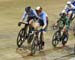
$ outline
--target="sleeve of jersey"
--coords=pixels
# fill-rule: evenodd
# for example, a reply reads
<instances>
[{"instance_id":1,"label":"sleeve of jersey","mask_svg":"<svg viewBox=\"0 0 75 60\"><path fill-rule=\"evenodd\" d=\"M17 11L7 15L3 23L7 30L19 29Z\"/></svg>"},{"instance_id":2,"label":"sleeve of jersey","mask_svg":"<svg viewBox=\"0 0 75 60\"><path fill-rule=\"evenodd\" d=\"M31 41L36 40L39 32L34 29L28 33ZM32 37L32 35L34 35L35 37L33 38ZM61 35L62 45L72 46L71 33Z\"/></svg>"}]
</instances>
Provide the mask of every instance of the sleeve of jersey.
<instances>
[{"instance_id":1,"label":"sleeve of jersey","mask_svg":"<svg viewBox=\"0 0 75 60\"><path fill-rule=\"evenodd\" d=\"M37 12L36 14L35 10L33 10L34 15L37 16Z\"/></svg>"},{"instance_id":2,"label":"sleeve of jersey","mask_svg":"<svg viewBox=\"0 0 75 60\"><path fill-rule=\"evenodd\" d=\"M37 14L35 10L33 10L34 15L38 18L41 19Z\"/></svg>"},{"instance_id":3,"label":"sleeve of jersey","mask_svg":"<svg viewBox=\"0 0 75 60\"><path fill-rule=\"evenodd\" d=\"M69 7L66 5L64 9L66 12L68 11Z\"/></svg>"},{"instance_id":4,"label":"sleeve of jersey","mask_svg":"<svg viewBox=\"0 0 75 60\"><path fill-rule=\"evenodd\" d=\"M73 5L71 5L73 10L74 8L75 10L75 6Z\"/></svg>"},{"instance_id":5,"label":"sleeve of jersey","mask_svg":"<svg viewBox=\"0 0 75 60\"><path fill-rule=\"evenodd\" d=\"M24 14L22 16L22 20L24 20L25 19L27 15L25 11Z\"/></svg>"},{"instance_id":6,"label":"sleeve of jersey","mask_svg":"<svg viewBox=\"0 0 75 60\"><path fill-rule=\"evenodd\" d=\"M47 21L45 13L43 16L43 21L45 25L47 25Z\"/></svg>"}]
</instances>

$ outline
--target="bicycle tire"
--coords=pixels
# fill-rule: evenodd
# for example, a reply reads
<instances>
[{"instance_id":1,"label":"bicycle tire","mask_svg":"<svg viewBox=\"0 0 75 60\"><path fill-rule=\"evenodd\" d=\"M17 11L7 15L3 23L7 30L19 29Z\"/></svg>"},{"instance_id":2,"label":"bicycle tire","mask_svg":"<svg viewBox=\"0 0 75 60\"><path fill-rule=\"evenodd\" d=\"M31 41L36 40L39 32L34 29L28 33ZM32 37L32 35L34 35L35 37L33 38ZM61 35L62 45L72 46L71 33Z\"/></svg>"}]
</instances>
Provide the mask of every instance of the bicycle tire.
<instances>
[{"instance_id":1,"label":"bicycle tire","mask_svg":"<svg viewBox=\"0 0 75 60\"><path fill-rule=\"evenodd\" d=\"M39 51L44 48L41 47L43 46L42 42L44 41L42 41L43 37L42 35L43 33L42 31L40 35L40 40L38 41L39 47Z\"/></svg>"},{"instance_id":2,"label":"bicycle tire","mask_svg":"<svg viewBox=\"0 0 75 60\"><path fill-rule=\"evenodd\" d=\"M68 32L67 35L63 34L62 40L62 44L64 47L67 42L69 37L68 36Z\"/></svg>"},{"instance_id":3,"label":"bicycle tire","mask_svg":"<svg viewBox=\"0 0 75 60\"><path fill-rule=\"evenodd\" d=\"M24 36L25 38L25 33L24 29L21 29L19 32L19 33L17 37L17 46L20 47L21 47L24 41L25 41Z\"/></svg>"},{"instance_id":4,"label":"bicycle tire","mask_svg":"<svg viewBox=\"0 0 75 60\"><path fill-rule=\"evenodd\" d=\"M52 43L53 47L56 47L58 44L60 39L57 38L60 36L59 31L56 31L53 36L52 39Z\"/></svg>"},{"instance_id":5,"label":"bicycle tire","mask_svg":"<svg viewBox=\"0 0 75 60\"><path fill-rule=\"evenodd\" d=\"M31 46L31 54L34 55L36 51L36 45L34 41L33 42Z\"/></svg>"},{"instance_id":6,"label":"bicycle tire","mask_svg":"<svg viewBox=\"0 0 75 60\"><path fill-rule=\"evenodd\" d=\"M34 34L31 35L30 34L27 40L28 43L31 43L33 39Z\"/></svg>"}]
</instances>

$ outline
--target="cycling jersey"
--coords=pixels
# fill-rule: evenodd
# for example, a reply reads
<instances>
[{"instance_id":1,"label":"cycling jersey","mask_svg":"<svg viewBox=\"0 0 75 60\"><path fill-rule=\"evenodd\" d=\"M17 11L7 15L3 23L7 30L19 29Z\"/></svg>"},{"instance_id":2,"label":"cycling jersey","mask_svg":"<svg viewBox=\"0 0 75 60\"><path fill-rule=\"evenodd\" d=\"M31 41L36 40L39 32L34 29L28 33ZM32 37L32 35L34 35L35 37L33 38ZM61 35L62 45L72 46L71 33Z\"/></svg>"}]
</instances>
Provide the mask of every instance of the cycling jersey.
<instances>
[{"instance_id":1,"label":"cycling jersey","mask_svg":"<svg viewBox=\"0 0 75 60\"><path fill-rule=\"evenodd\" d=\"M43 30L44 31L46 31L48 26L48 18L47 14L43 11L39 14L39 18L40 16L41 20L39 20L40 27L41 26L47 25L46 26Z\"/></svg>"},{"instance_id":2,"label":"cycling jersey","mask_svg":"<svg viewBox=\"0 0 75 60\"><path fill-rule=\"evenodd\" d=\"M28 16L29 17L33 17L34 16L38 17L35 10L33 9L31 9L29 13L24 12L23 17L22 15L22 20L26 20L24 19Z\"/></svg>"},{"instance_id":3,"label":"cycling jersey","mask_svg":"<svg viewBox=\"0 0 75 60\"><path fill-rule=\"evenodd\" d=\"M70 22L68 17L67 16L63 18L61 17L58 21L58 23L59 27L63 29L63 28L66 24L67 31L68 30L70 26Z\"/></svg>"},{"instance_id":4,"label":"cycling jersey","mask_svg":"<svg viewBox=\"0 0 75 60\"><path fill-rule=\"evenodd\" d=\"M47 25L48 23L48 18L47 14L43 11L39 14L40 19L41 18L40 22L42 19L43 26L44 24Z\"/></svg>"},{"instance_id":5,"label":"cycling jersey","mask_svg":"<svg viewBox=\"0 0 75 60\"><path fill-rule=\"evenodd\" d=\"M75 1L74 1L72 3L75 7Z\"/></svg>"},{"instance_id":6,"label":"cycling jersey","mask_svg":"<svg viewBox=\"0 0 75 60\"><path fill-rule=\"evenodd\" d=\"M68 14L69 11L72 11L73 14L75 14L75 1L72 1L69 7L67 4L64 9L67 14Z\"/></svg>"}]
</instances>

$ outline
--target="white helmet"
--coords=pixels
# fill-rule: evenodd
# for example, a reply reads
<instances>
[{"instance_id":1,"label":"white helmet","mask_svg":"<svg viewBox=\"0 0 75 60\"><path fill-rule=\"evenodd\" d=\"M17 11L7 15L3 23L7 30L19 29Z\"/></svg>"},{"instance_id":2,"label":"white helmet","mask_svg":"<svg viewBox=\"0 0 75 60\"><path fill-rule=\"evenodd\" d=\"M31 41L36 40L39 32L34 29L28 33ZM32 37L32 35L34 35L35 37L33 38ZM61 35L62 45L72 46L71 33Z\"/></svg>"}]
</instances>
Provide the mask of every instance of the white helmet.
<instances>
[{"instance_id":1,"label":"white helmet","mask_svg":"<svg viewBox=\"0 0 75 60\"><path fill-rule=\"evenodd\" d=\"M42 10L42 7L41 6L38 6L34 9L38 11Z\"/></svg>"},{"instance_id":2,"label":"white helmet","mask_svg":"<svg viewBox=\"0 0 75 60\"><path fill-rule=\"evenodd\" d=\"M38 6L35 8L35 9L38 14L42 12L42 7Z\"/></svg>"},{"instance_id":3,"label":"white helmet","mask_svg":"<svg viewBox=\"0 0 75 60\"><path fill-rule=\"evenodd\" d=\"M36 10L40 10L40 8L42 7L38 6L37 5Z\"/></svg>"},{"instance_id":4,"label":"white helmet","mask_svg":"<svg viewBox=\"0 0 75 60\"><path fill-rule=\"evenodd\" d=\"M72 1L69 1L68 0L67 5L72 3L70 2Z\"/></svg>"}]
</instances>

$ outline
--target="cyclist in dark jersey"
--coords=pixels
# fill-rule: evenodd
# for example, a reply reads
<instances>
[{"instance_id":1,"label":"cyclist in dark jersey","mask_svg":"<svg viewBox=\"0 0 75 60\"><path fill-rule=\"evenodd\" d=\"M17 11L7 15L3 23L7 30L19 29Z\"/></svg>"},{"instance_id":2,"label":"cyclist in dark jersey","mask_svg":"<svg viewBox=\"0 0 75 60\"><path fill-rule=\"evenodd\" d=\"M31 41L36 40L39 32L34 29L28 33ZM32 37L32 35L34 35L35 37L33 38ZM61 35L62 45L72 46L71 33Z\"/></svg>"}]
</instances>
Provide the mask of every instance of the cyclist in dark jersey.
<instances>
[{"instance_id":1,"label":"cyclist in dark jersey","mask_svg":"<svg viewBox=\"0 0 75 60\"><path fill-rule=\"evenodd\" d=\"M57 21L57 25L58 23L60 30L61 28L61 37L65 31L65 33L68 32L70 26L70 22L69 19L65 13L61 13L60 16L59 20Z\"/></svg>"}]
</instances>

